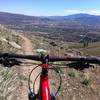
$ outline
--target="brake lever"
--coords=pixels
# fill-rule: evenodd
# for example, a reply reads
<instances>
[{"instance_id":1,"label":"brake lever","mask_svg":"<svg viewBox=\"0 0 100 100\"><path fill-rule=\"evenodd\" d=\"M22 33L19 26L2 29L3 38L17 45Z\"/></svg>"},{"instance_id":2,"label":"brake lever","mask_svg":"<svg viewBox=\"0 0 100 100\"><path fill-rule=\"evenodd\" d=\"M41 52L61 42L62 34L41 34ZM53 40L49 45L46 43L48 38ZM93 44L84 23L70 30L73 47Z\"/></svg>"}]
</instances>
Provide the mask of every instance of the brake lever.
<instances>
[{"instance_id":1,"label":"brake lever","mask_svg":"<svg viewBox=\"0 0 100 100\"><path fill-rule=\"evenodd\" d=\"M5 67L11 67L15 65L19 65L23 62L16 60L18 59L6 57L2 57L1 59L0 57L0 64L1 64Z\"/></svg>"},{"instance_id":2,"label":"brake lever","mask_svg":"<svg viewBox=\"0 0 100 100\"><path fill-rule=\"evenodd\" d=\"M68 67L73 68L77 70L83 70L87 68L92 67L94 68L95 67L88 62L84 62L78 61L76 62L68 63L67 66L70 66Z\"/></svg>"}]
</instances>

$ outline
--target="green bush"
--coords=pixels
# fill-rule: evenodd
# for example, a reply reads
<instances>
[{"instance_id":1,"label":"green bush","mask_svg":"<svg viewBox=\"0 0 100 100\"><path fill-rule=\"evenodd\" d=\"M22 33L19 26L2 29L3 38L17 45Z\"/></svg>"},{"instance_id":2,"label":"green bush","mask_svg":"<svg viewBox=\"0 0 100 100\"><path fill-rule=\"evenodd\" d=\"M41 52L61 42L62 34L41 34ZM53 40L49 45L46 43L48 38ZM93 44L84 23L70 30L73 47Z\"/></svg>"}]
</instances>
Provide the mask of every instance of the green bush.
<instances>
[{"instance_id":1,"label":"green bush","mask_svg":"<svg viewBox=\"0 0 100 100\"><path fill-rule=\"evenodd\" d=\"M82 82L82 84L87 86L90 85L90 80L88 79L84 79Z\"/></svg>"},{"instance_id":2,"label":"green bush","mask_svg":"<svg viewBox=\"0 0 100 100\"><path fill-rule=\"evenodd\" d=\"M76 78L75 72L69 72L68 74L69 76L74 78L75 76Z\"/></svg>"}]
</instances>

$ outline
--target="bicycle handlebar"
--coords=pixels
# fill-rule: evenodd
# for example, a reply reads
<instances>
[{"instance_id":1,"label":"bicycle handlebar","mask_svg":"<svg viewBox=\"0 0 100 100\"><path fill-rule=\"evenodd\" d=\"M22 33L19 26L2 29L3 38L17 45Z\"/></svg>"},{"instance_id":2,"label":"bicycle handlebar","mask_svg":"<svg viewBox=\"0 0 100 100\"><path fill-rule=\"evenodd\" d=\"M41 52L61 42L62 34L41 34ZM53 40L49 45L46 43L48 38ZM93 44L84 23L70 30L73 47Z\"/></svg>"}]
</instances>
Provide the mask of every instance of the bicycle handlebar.
<instances>
[{"instance_id":1,"label":"bicycle handlebar","mask_svg":"<svg viewBox=\"0 0 100 100\"><path fill-rule=\"evenodd\" d=\"M95 63L99 64L100 62L100 57L84 57L86 56L80 57L79 56L73 57L62 57L52 56L48 56L48 58L49 62L53 62L62 61L78 61L82 62ZM30 55L18 54L14 54L4 53L0 53L0 58L17 58L26 59L38 61L42 61L43 60L41 56L34 55Z\"/></svg>"},{"instance_id":2,"label":"bicycle handlebar","mask_svg":"<svg viewBox=\"0 0 100 100\"><path fill-rule=\"evenodd\" d=\"M49 61L53 62L56 61L76 61L83 62L96 63L100 63L100 57L88 57L82 56L84 57L75 56L77 57L51 57L50 56Z\"/></svg>"},{"instance_id":3,"label":"bicycle handlebar","mask_svg":"<svg viewBox=\"0 0 100 100\"><path fill-rule=\"evenodd\" d=\"M4 58L8 57L6 58L14 58L27 59L32 60L41 61L41 57L36 55L30 55L18 54L12 54L6 53L2 53L1 55L0 53L0 58L4 57Z\"/></svg>"}]
</instances>

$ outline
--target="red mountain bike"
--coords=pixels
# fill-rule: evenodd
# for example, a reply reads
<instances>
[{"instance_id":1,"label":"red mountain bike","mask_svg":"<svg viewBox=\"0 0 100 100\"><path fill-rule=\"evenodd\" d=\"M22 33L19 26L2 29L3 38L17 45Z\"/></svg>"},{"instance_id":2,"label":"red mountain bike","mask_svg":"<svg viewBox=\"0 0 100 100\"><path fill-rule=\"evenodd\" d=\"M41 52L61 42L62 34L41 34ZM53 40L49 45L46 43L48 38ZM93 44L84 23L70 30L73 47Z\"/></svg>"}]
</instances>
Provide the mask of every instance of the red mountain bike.
<instances>
[{"instance_id":1,"label":"red mountain bike","mask_svg":"<svg viewBox=\"0 0 100 100\"><path fill-rule=\"evenodd\" d=\"M50 94L49 86L48 77L48 70L50 69L49 66L49 62L65 61L73 61L73 63L66 64L70 67L81 70L85 68L87 68L91 67L89 63L96 63L100 64L100 58L98 57L50 57L49 55L45 56L28 55L17 54L13 54L3 53L5 54L0 54L0 64L3 64L4 66L11 67L15 65L19 65L23 62L22 61L18 61L18 58L23 59L28 59L38 61L42 62L41 63L42 70L41 73L40 72L36 78L37 80L37 78L40 74L40 84L38 94L35 94L34 91L34 84L33 87L33 91L31 90L30 83L30 77L34 69L35 69L39 66L37 66L34 68L33 69L30 74L29 77L28 83L29 87L29 94L28 96L29 100L36 100L38 98L40 100L55 100L55 98L57 94L60 89L62 80L61 81L61 77L59 71L56 67L53 67L54 70L59 74L60 78L60 84L56 93L54 94ZM61 66L60 68L62 68ZM65 66L64 68L66 68ZM35 82L34 83L35 85Z\"/></svg>"}]
</instances>

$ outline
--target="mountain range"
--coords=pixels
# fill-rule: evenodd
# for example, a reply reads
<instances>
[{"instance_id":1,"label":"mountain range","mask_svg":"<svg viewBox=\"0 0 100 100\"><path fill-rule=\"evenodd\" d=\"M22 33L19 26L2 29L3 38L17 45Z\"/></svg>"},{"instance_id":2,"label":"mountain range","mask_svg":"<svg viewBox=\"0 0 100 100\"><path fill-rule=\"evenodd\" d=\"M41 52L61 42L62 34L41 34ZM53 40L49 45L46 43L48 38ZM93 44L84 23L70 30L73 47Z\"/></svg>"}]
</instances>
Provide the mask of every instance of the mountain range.
<instances>
[{"instance_id":1,"label":"mountain range","mask_svg":"<svg viewBox=\"0 0 100 100\"><path fill-rule=\"evenodd\" d=\"M84 21L89 22L90 21L92 25L92 22L96 21L94 22L96 23L100 22L100 16L85 14L83 13L70 15L64 16L31 16L19 14L15 14L4 12L0 12L0 23L3 22L12 22L16 21L14 22L20 21L20 23L26 20L27 21L40 21L44 20L42 21L47 20L47 21L50 20L59 20L57 21L62 20L62 21L65 20L70 20L83 22Z\"/></svg>"}]
</instances>

